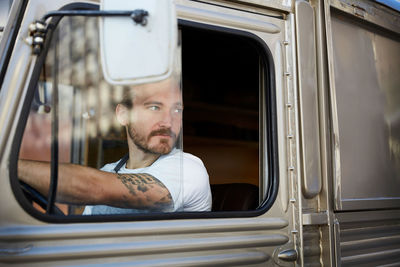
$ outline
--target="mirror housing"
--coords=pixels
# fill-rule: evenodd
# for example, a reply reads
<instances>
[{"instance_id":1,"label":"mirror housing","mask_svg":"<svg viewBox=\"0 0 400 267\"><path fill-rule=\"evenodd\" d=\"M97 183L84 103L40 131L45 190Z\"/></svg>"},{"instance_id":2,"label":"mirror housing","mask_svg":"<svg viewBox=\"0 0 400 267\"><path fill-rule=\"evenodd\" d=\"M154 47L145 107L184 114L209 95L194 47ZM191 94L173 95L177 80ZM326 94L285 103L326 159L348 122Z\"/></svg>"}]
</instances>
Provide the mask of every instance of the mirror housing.
<instances>
[{"instance_id":1,"label":"mirror housing","mask_svg":"<svg viewBox=\"0 0 400 267\"><path fill-rule=\"evenodd\" d=\"M133 17L102 17L100 23L100 46L103 74L107 82L114 85L129 85L154 82L162 80L169 77L173 73L175 66L174 61L177 51L177 21L175 9L175 5L172 0L102 0L101 9L105 11L119 10L145 11L149 14L144 17L142 23L134 20Z\"/></svg>"}]
</instances>

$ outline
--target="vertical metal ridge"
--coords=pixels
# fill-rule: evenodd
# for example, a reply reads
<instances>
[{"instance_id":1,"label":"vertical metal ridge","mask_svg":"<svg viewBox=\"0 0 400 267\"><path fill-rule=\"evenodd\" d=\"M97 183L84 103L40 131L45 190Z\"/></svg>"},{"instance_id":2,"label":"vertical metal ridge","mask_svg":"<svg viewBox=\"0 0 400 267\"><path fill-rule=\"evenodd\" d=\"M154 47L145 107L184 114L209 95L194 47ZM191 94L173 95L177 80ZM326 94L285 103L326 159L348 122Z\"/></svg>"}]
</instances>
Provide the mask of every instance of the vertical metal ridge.
<instances>
[{"instance_id":1,"label":"vertical metal ridge","mask_svg":"<svg viewBox=\"0 0 400 267\"><path fill-rule=\"evenodd\" d=\"M302 143L302 151L301 155L302 165L302 193L305 198L311 199L318 195L322 188L321 171L319 124L318 89L318 82L316 64L316 50L314 10L308 2L301 1L296 3L296 36L298 40L297 50L298 58L298 86L300 121L300 136Z\"/></svg>"}]
</instances>

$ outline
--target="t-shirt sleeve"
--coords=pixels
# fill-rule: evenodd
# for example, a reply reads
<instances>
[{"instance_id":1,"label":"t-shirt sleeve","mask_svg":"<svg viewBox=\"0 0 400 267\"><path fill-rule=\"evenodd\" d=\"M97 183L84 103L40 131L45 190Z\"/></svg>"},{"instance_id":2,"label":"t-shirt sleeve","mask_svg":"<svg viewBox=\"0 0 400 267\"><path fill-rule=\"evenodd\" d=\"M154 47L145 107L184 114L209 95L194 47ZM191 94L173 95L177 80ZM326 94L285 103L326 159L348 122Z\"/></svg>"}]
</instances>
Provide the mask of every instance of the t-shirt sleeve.
<instances>
[{"instance_id":1,"label":"t-shirt sleeve","mask_svg":"<svg viewBox=\"0 0 400 267\"><path fill-rule=\"evenodd\" d=\"M153 165L147 172L152 175L162 182L169 191L174 202L174 211L207 211L211 210L211 193L209 183L209 178L205 167L200 159L190 154L184 153L176 153L175 155L167 157Z\"/></svg>"},{"instance_id":2,"label":"t-shirt sleeve","mask_svg":"<svg viewBox=\"0 0 400 267\"><path fill-rule=\"evenodd\" d=\"M93 207L92 205L87 205L87 207L86 205L82 214L83 215L92 215L92 211Z\"/></svg>"},{"instance_id":3,"label":"t-shirt sleeve","mask_svg":"<svg viewBox=\"0 0 400 267\"><path fill-rule=\"evenodd\" d=\"M203 163L199 158L189 154L185 159L183 167L183 172L185 177L185 181L183 190L184 194L184 211L211 211L212 199L209 181L209 177L206 169Z\"/></svg>"}]
</instances>

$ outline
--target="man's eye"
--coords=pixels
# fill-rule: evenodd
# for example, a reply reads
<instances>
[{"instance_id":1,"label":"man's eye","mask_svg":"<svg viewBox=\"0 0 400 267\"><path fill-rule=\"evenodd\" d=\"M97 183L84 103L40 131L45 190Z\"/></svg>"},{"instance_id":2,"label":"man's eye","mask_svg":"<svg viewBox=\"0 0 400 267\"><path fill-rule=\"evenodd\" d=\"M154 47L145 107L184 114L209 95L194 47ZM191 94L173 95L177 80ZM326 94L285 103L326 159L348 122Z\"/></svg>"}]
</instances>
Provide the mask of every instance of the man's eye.
<instances>
[{"instance_id":1,"label":"man's eye","mask_svg":"<svg viewBox=\"0 0 400 267\"><path fill-rule=\"evenodd\" d=\"M153 111L157 111L161 109L157 106L150 106L147 108Z\"/></svg>"},{"instance_id":2,"label":"man's eye","mask_svg":"<svg viewBox=\"0 0 400 267\"><path fill-rule=\"evenodd\" d=\"M183 108L177 108L173 111L176 113L182 113L183 112Z\"/></svg>"}]
</instances>

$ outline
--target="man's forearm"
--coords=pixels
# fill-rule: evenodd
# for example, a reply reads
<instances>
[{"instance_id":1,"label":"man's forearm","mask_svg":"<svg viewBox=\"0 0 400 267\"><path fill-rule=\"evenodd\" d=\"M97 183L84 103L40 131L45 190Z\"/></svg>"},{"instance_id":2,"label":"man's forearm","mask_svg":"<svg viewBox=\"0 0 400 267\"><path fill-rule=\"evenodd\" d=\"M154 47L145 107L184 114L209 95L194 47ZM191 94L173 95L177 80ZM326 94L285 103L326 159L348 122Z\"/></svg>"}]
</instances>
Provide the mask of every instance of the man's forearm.
<instances>
[{"instance_id":1,"label":"man's forearm","mask_svg":"<svg viewBox=\"0 0 400 267\"><path fill-rule=\"evenodd\" d=\"M50 165L46 162L35 161L25 160L18 160L18 176L20 180L28 184L45 196L47 196L49 188L50 180Z\"/></svg>"},{"instance_id":2,"label":"man's forearm","mask_svg":"<svg viewBox=\"0 0 400 267\"><path fill-rule=\"evenodd\" d=\"M59 174L56 201L63 203L84 205L89 204L95 205L97 204L110 205L125 208L148 209L161 210L167 206L172 205L172 198L167 188L156 178L148 174L118 174L106 172L83 166L72 164L59 164ZM18 174L20 179L33 187L41 193L46 196L48 193L50 181L50 166L48 162L43 162L20 160L18 163Z\"/></svg>"},{"instance_id":3,"label":"man's forearm","mask_svg":"<svg viewBox=\"0 0 400 267\"><path fill-rule=\"evenodd\" d=\"M58 164L59 171L56 201L58 202L72 204L85 204L90 203L95 204L96 200L95 195L100 201L101 197L98 192L100 187L96 183L91 181L90 172L88 174L89 168L71 164ZM18 165L18 173L19 179L32 186L46 197L48 195L50 180L50 165L48 162L44 162L25 160L19 160Z\"/></svg>"}]
</instances>

